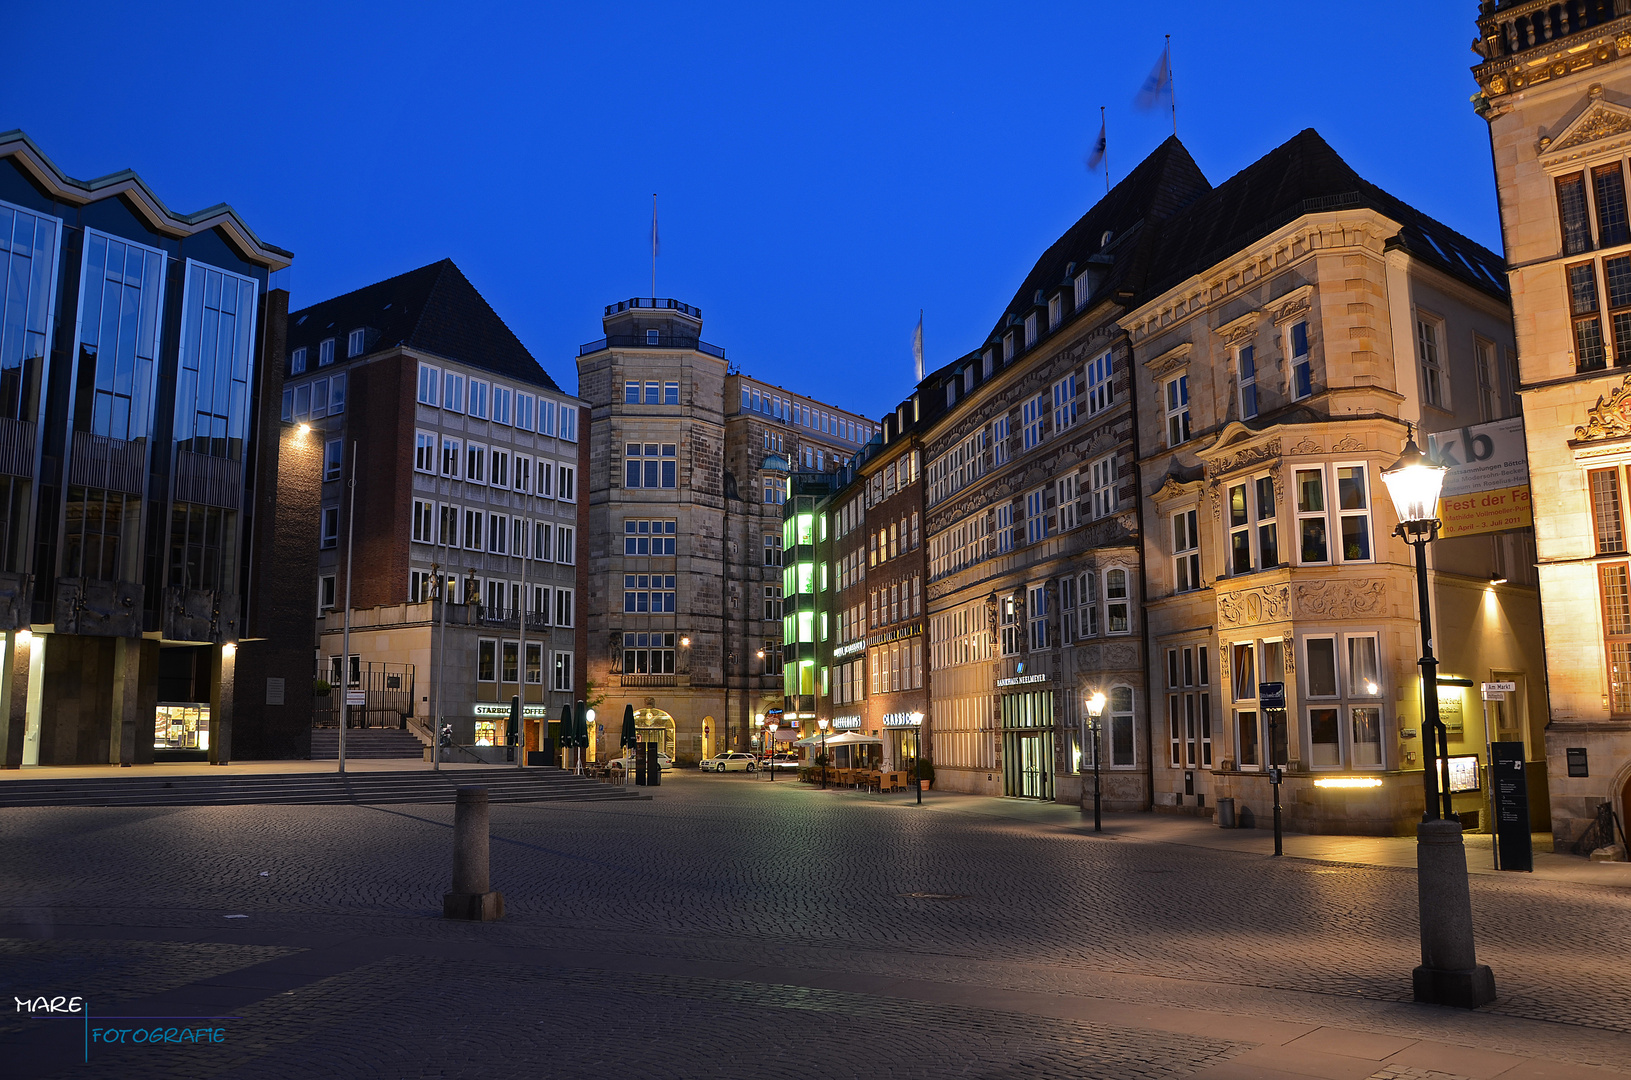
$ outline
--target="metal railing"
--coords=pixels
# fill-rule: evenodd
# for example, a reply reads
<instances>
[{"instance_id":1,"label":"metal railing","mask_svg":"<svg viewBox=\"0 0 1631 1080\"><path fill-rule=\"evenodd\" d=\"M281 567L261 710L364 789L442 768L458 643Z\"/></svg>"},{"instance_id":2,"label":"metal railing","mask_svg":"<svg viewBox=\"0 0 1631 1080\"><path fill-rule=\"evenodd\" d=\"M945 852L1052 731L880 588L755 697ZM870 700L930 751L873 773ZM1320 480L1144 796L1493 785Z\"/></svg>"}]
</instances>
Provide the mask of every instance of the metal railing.
<instances>
[{"instance_id":1,"label":"metal railing","mask_svg":"<svg viewBox=\"0 0 1631 1080\"><path fill-rule=\"evenodd\" d=\"M358 662L349 689L354 693L360 690L364 696L364 703L348 707L348 720L351 727L407 728L407 719L415 714L415 674L413 665L378 662ZM314 710L313 726L317 728L338 728L346 689L338 684L328 657L318 661L316 677L332 683L328 697L317 699Z\"/></svg>"},{"instance_id":2,"label":"metal railing","mask_svg":"<svg viewBox=\"0 0 1631 1080\"><path fill-rule=\"evenodd\" d=\"M723 348L692 337L681 335L659 334L656 342L642 334L611 335L580 345L578 356L585 356L611 347L641 348L690 349L723 359L727 356Z\"/></svg>"},{"instance_id":3,"label":"metal railing","mask_svg":"<svg viewBox=\"0 0 1631 1080\"><path fill-rule=\"evenodd\" d=\"M619 676L621 687L676 687L678 683L678 676L674 674L623 674Z\"/></svg>"},{"instance_id":4,"label":"metal railing","mask_svg":"<svg viewBox=\"0 0 1631 1080\"><path fill-rule=\"evenodd\" d=\"M608 316L628 310L654 309L659 310L673 310L700 320L702 316L700 309L671 298L650 298L638 297L606 306L605 313Z\"/></svg>"}]
</instances>

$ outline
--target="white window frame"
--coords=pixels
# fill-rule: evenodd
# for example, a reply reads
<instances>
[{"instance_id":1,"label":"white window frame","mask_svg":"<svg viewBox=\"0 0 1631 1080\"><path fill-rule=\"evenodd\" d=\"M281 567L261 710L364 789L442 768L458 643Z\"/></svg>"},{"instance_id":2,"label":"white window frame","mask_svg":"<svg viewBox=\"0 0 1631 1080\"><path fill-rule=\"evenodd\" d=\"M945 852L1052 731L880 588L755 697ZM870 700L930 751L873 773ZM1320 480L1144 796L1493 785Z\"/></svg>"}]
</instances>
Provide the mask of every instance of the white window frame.
<instances>
[{"instance_id":1,"label":"white window frame","mask_svg":"<svg viewBox=\"0 0 1631 1080\"><path fill-rule=\"evenodd\" d=\"M1084 368L1085 408L1089 416L1094 415L1113 404L1113 372L1112 353L1107 351L1099 356L1089 360Z\"/></svg>"},{"instance_id":2,"label":"white window frame","mask_svg":"<svg viewBox=\"0 0 1631 1080\"><path fill-rule=\"evenodd\" d=\"M318 576L318 608L319 614L332 610L337 606L336 575L332 574Z\"/></svg>"},{"instance_id":3,"label":"white window frame","mask_svg":"<svg viewBox=\"0 0 1631 1080\"><path fill-rule=\"evenodd\" d=\"M513 402L514 392L511 388L501 386L495 383L492 388L492 423L508 426L513 426Z\"/></svg>"},{"instance_id":4,"label":"white window frame","mask_svg":"<svg viewBox=\"0 0 1631 1080\"><path fill-rule=\"evenodd\" d=\"M335 338L329 338L320 341L318 367L333 365L335 356Z\"/></svg>"},{"instance_id":5,"label":"white window frame","mask_svg":"<svg viewBox=\"0 0 1631 1080\"><path fill-rule=\"evenodd\" d=\"M306 370L308 352L307 347L302 346L293 350L291 354L290 369L291 375L303 374Z\"/></svg>"},{"instance_id":6,"label":"white window frame","mask_svg":"<svg viewBox=\"0 0 1631 1080\"><path fill-rule=\"evenodd\" d=\"M1112 453L1093 462L1089 468L1092 511L1092 519L1098 520L1111 515L1119 510L1119 500L1117 492L1118 474L1116 454Z\"/></svg>"},{"instance_id":7,"label":"white window frame","mask_svg":"<svg viewBox=\"0 0 1631 1080\"><path fill-rule=\"evenodd\" d=\"M1024 317L1024 337L1025 347L1028 349L1035 345L1038 339L1038 321L1037 314L1033 311Z\"/></svg>"},{"instance_id":8,"label":"white window frame","mask_svg":"<svg viewBox=\"0 0 1631 1080\"><path fill-rule=\"evenodd\" d=\"M993 469L1000 467L1011 460L1011 447L1009 441L1011 436L1010 419L1006 414L994 419L991 424L991 460Z\"/></svg>"},{"instance_id":9,"label":"white window frame","mask_svg":"<svg viewBox=\"0 0 1631 1080\"><path fill-rule=\"evenodd\" d=\"M440 476L461 480L464 467L462 440L444 434L440 440Z\"/></svg>"},{"instance_id":10,"label":"white window frame","mask_svg":"<svg viewBox=\"0 0 1631 1080\"><path fill-rule=\"evenodd\" d=\"M1292 539L1295 545L1296 565L1331 565L1336 561L1332 555L1338 546L1332 537L1329 514L1330 502L1329 480L1324 465L1317 464L1297 465L1292 468L1293 490L1291 500L1294 524L1294 533ZM1318 521L1322 526L1327 556L1323 559L1306 559L1303 538L1305 522ZM1302 498L1303 488L1301 478L1304 473L1313 473L1319 478L1321 507L1317 510L1304 510Z\"/></svg>"},{"instance_id":11,"label":"white window frame","mask_svg":"<svg viewBox=\"0 0 1631 1080\"><path fill-rule=\"evenodd\" d=\"M1309 338L1308 324L1306 320L1297 320L1286 327L1284 344L1285 354L1288 358L1289 394L1292 400L1303 400L1313 394L1312 375L1311 342ZM1303 351L1299 353L1296 349L1297 328L1303 329ZM1299 378L1307 382L1307 392L1299 392Z\"/></svg>"},{"instance_id":12,"label":"white window frame","mask_svg":"<svg viewBox=\"0 0 1631 1080\"><path fill-rule=\"evenodd\" d=\"M555 592L555 620L553 624L558 627L567 628L575 625L574 597L574 590L570 588L556 587Z\"/></svg>"},{"instance_id":13,"label":"white window frame","mask_svg":"<svg viewBox=\"0 0 1631 1080\"><path fill-rule=\"evenodd\" d=\"M1055 432L1065 431L1076 423L1078 416L1077 396L1080 385L1078 374L1073 372L1053 384L1052 388L1053 418L1053 428Z\"/></svg>"},{"instance_id":14,"label":"white window frame","mask_svg":"<svg viewBox=\"0 0 1631 1080\"><path fill-rule=\"evenodd\" d=\"M1057 479L1055 484L1057 531L1063 533L1075 528L1079 525L1078 504L1080 495L1079 488L1079 474L1072 472Z\"/></svg>"},{"instance_id":15,"label":"white window frame","mask_svg":"<svg viewBox=\"0 0 1631 1080\"><path fill-rule=\"evenodd\" d=\"M563 565L573 565L575 561L575 527L562 524L556 527L556 556L554 561Z\"/></svg>"},{"instance_id":16,"label":"white window frame","mask_svg":"<svg viewBox=\"0 0 1631 1080\"><path fill-rule=\"evenodd\" d=\"M1247 420L1257 418L1260 404L1258 395L1257 370L1254 345L1248 344L1238 347L1235 351L1235 366L1237 377L1237 396L1241 420Z\"/></svg>"},{"instance_id":17,"label":"white window frame","mask_svg":"<svg viewBox=\"0 0 1631 1080\"><path fill-rule=\"evenodd\" d=\"M323 478L325 482L335 481L341 479L343 471L344 449L344 439L332 439L325 442L323 471Z\"/></svg>"},{"instance_id":18,"label":"white window frame","mask_svg":"<svg viewBox=\"0 0 1631 1080\"><path fill-rule=\"evenodd\" d=\"M489 417L489 394L491 385L488 381L472 378L467 379L466 394L467 415L484 420Z\"/></svg>"},{"instance_id":19,"label":"white window frame","mask_svg":"<svg viewBox=\"0 0 1631 1080\"><path fill-rule=\"evenodd\" d=\"M490 486L507 489L510 485L510 451L506 448L492 446L490 450L489 482Z\"/></svg>"},{"instance_id":20,"label":"white window frame","mask_svg":"<svg viewBox=\"0 0 1631 1080\"><path fill-rule=\"evenodd\" d=\"M1336 498L1327 500L1328 504L1335 503L1331 508L1336 518L1336 528L1329 533L1332 540L1335 561L1344 562L1375 562L1373 486L1370 482L1369 464L1362 461L1338 461L1331 463L1329 475L1331 492ZM1344 509L1341 504L1341 485L1340 470L1347 468L1358 469L1363 482L1364 507L1357 509ZM1350 557L1346 550L1344 524L1351 518L1363 518L1366 554Z\"/></svg>"},{"instance_id":21,"label":"white window frame","mask_svg":"<svg viewBox=\"0 0 1631 1080\"><path fill-rule=\"evenodd\" d=\"M1044 437L1044 421L1048 406L1047 394L1039 394L1022 402L1022 451L1028 451L1040 445Z\"/></svg>"},{"instance_id":22,"label":"white window frame","mask_svg":"<svg viewBox=\"0 0 1631 1080\"><path fill-rule=\"evenodd\" d=\"M1422 405L1449 411L1452 407L1446 355L1445 325L1442 319L1418 309L1415 315L1415 336Z\"/></svg>"},{"instance_id":23,"label":"white window frame","mask_svg":"<svg viewBox=\"0 0 1631 1080\"><path fill-rule=\"evenodd\" d=\"M320 547L326 549L332 549L337 547L340 529L340 511L338 506L325 506L320 509Z\"/></svg>"},{"instance_id":24,"label":"white window frame","mask_svg":"<svg viewBox=\"0 0 1631 1080\"><path fill-rule=\"evenodd\" d=\"M441 387L442 373L440 368L420 363L418 374L418 403L437 408L441 399Z\"/></svg>"},{"instance_id":25,"label":"white window frame","mask_svg":"<svg viewBox=\"0 0 1631 1080\"><path fill-rule=\"evenodd\" d=\"M1165 422L1164 427L1167 448L1174 448L1191 439L1191 422L1187 371L1162 382L1162 405Z\"/></svg>"},{"instance_id":26,"label":"white window frame","mask_svg":"<svg viewBox=\"0 0 1631 1080\"><path fill-rule=\"evenodd\" d=\"M414 471L429 475L436 475L439 446L439 436L434 432L420 430L415 432L415 448Z\"/></svg>"},{"instance_id":27,"label":"white window frame","mask_svg":"<svg viewBox=\"0 0 1631 1080\"><path fill-rule=\"evenodd\" d=\"M413 499L412 504L412 518L411 537L414 542L434 544L436 513L436 504L430 500Z\"/></svg>"},{"instance_id":28,"label":"white window frame","mask_svg":"<svg viewBox=\"0 0 1631 1080\"><path fill-rule=\"evenodd\" d=\"M560 432L559 436L563 441L578 442L577 430L578 410L576 406L563 404L559 406L560 416Z\"/></svg>"},{"instance_id":29,"label":"white window frame","mask_svg":"<svg viewBox=\"0 0 1631 1080\"><path fill-rule=\"evenodd\" d=\"M1041 487L1028 492L1024 495L1026 540L1026 544L1035 544L1047 539L1050 534L1047 501L1048 487Z\"/></svg>"},{"instance_id":30,"label":"white window frame","mask_svg":"<svg viewBox=\"0 0 1631 1080\"><path fill-rule=\"evenodd\" d=\"M1193 591L1202 587L1200 544L1198 532L1199 511L1195 506L1178 509L1170 515L1171 539L1173 558L1173 592L1180 593Z\"/></svg>"},{"instance_id":31,"label":"white window frame","mask_svg":"<svg viewBox=\"0 0 1631 1080\"><path fill-rule=\"evenodd\" d=\"M442 400L444 409L453 412L462 414L464 407L464 376L459 373L449 370L445 372Z\"/></svg>"},{"instance_id":32,"label":"white window frame","mask_svg":"<svg viewBox=\"0 0 1631 1080\"><path fill-rule=\"evenodd\" d=\"M364 329L358 328L350 331L348 335L348 345L347 354L348 358L355 357L361 355L365 348L366 334Z\"/></svg>"},{"instance_id":33,"label":"white window frame","mask_svg":"<svg viewBox=\"0 0 1631 1080\"><path fill-rule=\"evenodd\" d=\"M1104 629L1106 635L1114 636L1129 635L1134 631L1131 616L1131 590L1133 570L1122 566L1113 565L1105 568L1104 573L1105 622ZM1111 574L1122 573L1124 596L1114 598L1111 593ZM1122 629L1114 628L1118 608L1124 625Z\"/></svg>"},{"instance_id":34,"label":"white window frame","mask_svg":"<svg viewBox=\"0 0 1631 1080\"><path fill-rule=\"evenodd\" d=\"M494 554L507 554L509 534L508 515L489 512L487 526L487 552Z\"/></svg>"},{"instance_id":35,"label":"white window frame","mask_svg":"<svg viewBox=\"0 0 1631 1080\"><path fill-rule=\"evenodd\" d=\"M486 475L488 451L488 447L484 444L468 441L465 446L465 472L463 478L467 483L486 484Z\"/></svg>"},{"instance_id":36,"label":"white window frame","mask_svg":"<svg viewBox=\"0 0 1631 1080\"><path fill-rule=\"evenodd\" d=\"M559 463L556 469L556 476L557 500L569 503L575 503L575 466Z\"/></svg>"},{"instance_id":37,"label":"white window frame","mask_svg":"<svg viewBox=\"0 0 1631 1080\"><path fill-rule=\"evenodd\" d=\"M1050 331L1057 329L1062 322L1063 314L1063 298L1061 294L1057 293L1048 300L1049 324Z\"/></svg>"}]
</instances>

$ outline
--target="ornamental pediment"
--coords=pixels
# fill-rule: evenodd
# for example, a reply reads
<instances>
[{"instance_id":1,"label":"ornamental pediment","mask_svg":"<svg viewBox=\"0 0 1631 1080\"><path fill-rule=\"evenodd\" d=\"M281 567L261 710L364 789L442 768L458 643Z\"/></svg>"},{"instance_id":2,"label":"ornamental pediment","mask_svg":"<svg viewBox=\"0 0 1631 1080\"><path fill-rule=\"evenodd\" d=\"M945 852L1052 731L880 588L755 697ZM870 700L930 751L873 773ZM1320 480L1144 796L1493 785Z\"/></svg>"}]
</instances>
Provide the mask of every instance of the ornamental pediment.
<instances>
[{"instance_id":1,"label":"ornamental pediment","mask_svg":"<svg viewBox=\"0 0 1631 1080\"><path fill-rule=\"evenodd\" d=\"M1184 342L1169 350L1144 361L1144 366L1157 378L1164 376L1188 364L1194 345L1190 342Z\"/></svg>"},{"instance_id":2,"label":"ornamental pediment","mask_svg":"<svg viewBox=\"0 0 1631 1080\"><path fill-rule=\"evenodd\" d=\"M1575 427L1575 441L1584 441L1618 439L1631 437L1631 375L1628 376L1606 396L1599 396L1595 405L1588 410L1586 424Z\"/></svg>"},{"instance_id":3,"label":"ornamental pediment","mask_svg":"<svg viewBox=\"0 0 1631 1080\"><path fill-rule=\"evenodd\" d=\"M1612 151L1631 144L1631 109L1599 98L1555 136L1541 139L1539 148L1543 167L1554 166L1585 155Z\"/></svg>"}]
</instances>

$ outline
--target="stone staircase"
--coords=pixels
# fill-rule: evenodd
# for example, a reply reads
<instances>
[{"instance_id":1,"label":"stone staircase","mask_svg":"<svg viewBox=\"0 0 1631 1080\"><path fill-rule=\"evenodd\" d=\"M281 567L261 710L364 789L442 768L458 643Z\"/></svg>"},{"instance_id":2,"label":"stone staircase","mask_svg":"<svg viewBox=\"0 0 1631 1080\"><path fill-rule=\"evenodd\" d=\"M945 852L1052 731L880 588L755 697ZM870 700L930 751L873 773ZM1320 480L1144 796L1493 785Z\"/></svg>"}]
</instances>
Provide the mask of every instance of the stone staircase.
<instances>
[{"instance_id":1,"label":"stone staircase","mask_svg":"<svg viewBox=\"0 0 1631 1080\"><path fill-rule=\"evenodd\" d=\"M142 775L138 770L115 777L0 780L0 807L83 806L210 806L219 805L452 804L457 786L485 786L493 803L535 803L557 801L614 801L650 799L635 787L618 787L552 767L429 770L429 766L409 772L383 772L184 775Z\"/></svg>"},{"instance_id":2,"label":"stone staircase","mask_svg":"<svg viewBox=\"0 0 1631 1080\"><path fill-rule=\"evenodd\" d=\"M407 759L424 760L425 744L412 732L407 730L376 728L357 728L346 731L346 760L383 759ZM335 728L314 728L311 733L310 760L338 761L339 730Z\"/></svg>"}]
</instances>

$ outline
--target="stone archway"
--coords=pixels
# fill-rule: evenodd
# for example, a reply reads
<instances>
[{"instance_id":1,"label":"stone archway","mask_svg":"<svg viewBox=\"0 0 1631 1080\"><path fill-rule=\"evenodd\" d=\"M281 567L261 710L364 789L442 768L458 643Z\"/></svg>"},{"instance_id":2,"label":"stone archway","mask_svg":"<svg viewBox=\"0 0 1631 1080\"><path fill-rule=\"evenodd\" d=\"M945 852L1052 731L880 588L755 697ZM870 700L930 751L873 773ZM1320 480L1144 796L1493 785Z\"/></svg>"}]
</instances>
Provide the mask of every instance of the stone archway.
<instances>
[{"instance_id":1,"label":"stone archway","mask_svg":"<svg viewBox=\"0 0 1631 1080\"><path fill-rule=\"evenodd\" d=\"M659 751L671 758L675 756L676 743L674 718L668 712L652 707L635 710L634 715L637 741L642 742L657 742Z\"/></svg>"}]
</instances>

